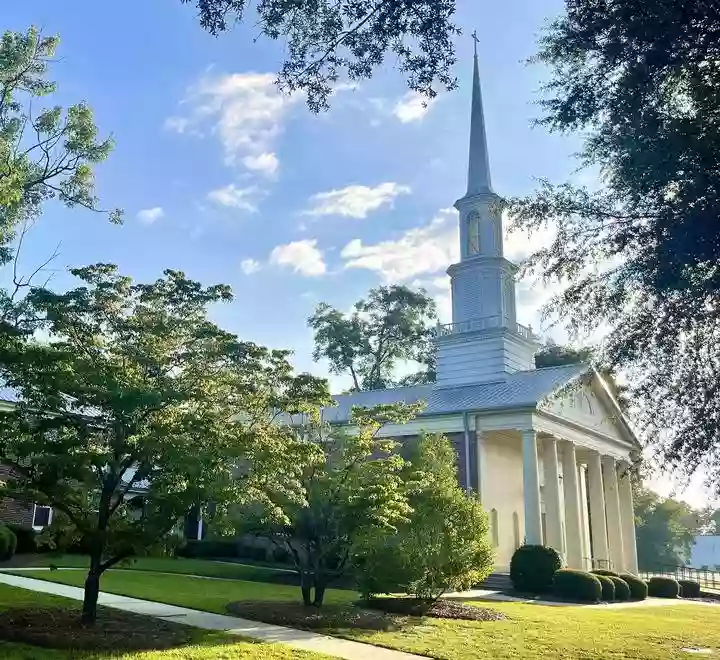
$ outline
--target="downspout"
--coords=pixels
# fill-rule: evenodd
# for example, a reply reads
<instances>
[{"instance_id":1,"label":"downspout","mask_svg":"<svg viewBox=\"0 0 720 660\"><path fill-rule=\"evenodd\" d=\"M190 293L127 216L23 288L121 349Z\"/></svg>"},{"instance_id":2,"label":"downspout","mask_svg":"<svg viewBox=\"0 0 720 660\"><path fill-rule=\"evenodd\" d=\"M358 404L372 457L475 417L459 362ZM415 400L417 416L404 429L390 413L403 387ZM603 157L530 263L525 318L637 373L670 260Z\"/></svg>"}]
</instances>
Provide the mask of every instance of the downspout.
<instances>
[{"instance_id":1,"label":"downspout","mask_svg":"<svg viewBox=\"0 0 720 660\"><path fill-rule=\"evenodd\" d=\"M465 412L463 415L464 443L465 465L466 466L465 473L465 488L468 493L472 490L471 476L470 449L470 438L469 417L469 413Z\"/></svg>"}]
</instances>

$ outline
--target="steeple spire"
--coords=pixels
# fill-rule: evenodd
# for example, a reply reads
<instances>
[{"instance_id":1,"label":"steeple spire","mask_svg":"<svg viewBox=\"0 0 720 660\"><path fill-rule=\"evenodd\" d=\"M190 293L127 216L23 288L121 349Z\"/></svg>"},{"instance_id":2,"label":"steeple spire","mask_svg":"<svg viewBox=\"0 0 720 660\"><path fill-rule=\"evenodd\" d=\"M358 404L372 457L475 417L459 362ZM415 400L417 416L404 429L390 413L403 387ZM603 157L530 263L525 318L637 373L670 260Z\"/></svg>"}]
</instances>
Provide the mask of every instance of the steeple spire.
<instances>
[{"instance_id":1,"label":"steeple spire","mask_svg":"<svg viewBox=\"0 0 720 660\"><path fill-rule=\"evenodd\" d=\"M474 42L474 64L471 127L470 141L467 196L493 192L491 183L489 159L487 144L483 106L479 70L477 45L479 41L476 30L472 35Z\"/></svg>"}]
</instances>

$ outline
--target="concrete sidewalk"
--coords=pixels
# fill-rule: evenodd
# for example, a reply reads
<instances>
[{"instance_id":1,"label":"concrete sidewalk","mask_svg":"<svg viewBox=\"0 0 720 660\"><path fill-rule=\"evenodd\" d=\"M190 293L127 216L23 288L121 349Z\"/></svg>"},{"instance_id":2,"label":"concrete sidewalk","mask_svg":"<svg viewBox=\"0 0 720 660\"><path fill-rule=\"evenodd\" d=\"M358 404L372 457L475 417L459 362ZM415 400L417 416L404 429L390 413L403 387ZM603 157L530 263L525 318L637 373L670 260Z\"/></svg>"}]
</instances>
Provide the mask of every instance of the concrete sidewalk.
<instances>
[{"instance_id":1,"label":"concrete sidewalk","mask_svg":"<svg viewBox=\"0 0 720 660\"><path fill-rule=\"evenodd\" d=\"M176 622L204 629L221 631L269 643L281 643L293 648L316 652L349 660L428 660L425 657L314 633L252 621L235 617L211 613L165 604L101 592L98 604L108 607ZM0 572L0 583L77 600L83 600L83 590L79 588Z\"/></svg>"}]
</instances>

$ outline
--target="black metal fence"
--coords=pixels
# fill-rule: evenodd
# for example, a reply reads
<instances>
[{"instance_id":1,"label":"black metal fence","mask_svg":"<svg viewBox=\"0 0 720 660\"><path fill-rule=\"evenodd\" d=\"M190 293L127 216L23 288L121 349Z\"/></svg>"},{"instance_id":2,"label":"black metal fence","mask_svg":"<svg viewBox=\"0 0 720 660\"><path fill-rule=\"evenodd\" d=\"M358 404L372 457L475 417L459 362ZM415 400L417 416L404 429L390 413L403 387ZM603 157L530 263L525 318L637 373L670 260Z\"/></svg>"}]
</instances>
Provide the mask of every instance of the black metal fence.
<instances>
[{"instance_id":1,"label":"black metal fence","mask_svg":"<svg viewBox=\"0 0 720 660\"><path fill-rule=\"evenodd\" d=\"M649 570L640 570L640 577L647 579L654 576L662 576L673 577L677 579L685 579L697 581L703 586L707 588L720 589L720 572L706 568L693 568L685 566L660 566Z\"/></svg>"}]
</instances>

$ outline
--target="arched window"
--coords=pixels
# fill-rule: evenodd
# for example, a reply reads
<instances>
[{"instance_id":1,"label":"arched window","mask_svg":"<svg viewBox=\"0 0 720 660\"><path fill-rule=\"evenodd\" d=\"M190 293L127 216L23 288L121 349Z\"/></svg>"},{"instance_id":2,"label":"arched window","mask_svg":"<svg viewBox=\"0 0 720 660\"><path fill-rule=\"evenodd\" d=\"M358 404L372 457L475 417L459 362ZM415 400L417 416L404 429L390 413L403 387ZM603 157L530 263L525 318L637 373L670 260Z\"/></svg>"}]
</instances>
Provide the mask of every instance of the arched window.
<instances>
[{"instance_id":1,"label":"arched window","mask_svg":"<svg viewBox=\"0 0 720 660\"><path fill-rule=\"evenodd\" d=\"M467 216L468 240L468 254L472 255L475 254L479 254L480 250L480 216L477 211L473 211Z\"/></svg>"},{"instance_id":2,"label":"arched window","mask_svg":"<svg viewBox=\"0 0 720 660\"><path fill-rule=\"evenodd\" d=\"M497 509L493 508L490 513L491 536L493 547L498 548L499 546L499 528L498 513Z\"/></svg>"},{"instance_id":3,"label":"arched window","mask_svg":"<svg viewBox=\"0 0 720 660\"><path fill-rule=\"evenodd\" d=\"M513 512L513 526L514 544L514 548L517 549L521 546L520 525L519 516L517 512Z\"/></svg>"}]
</instances>

